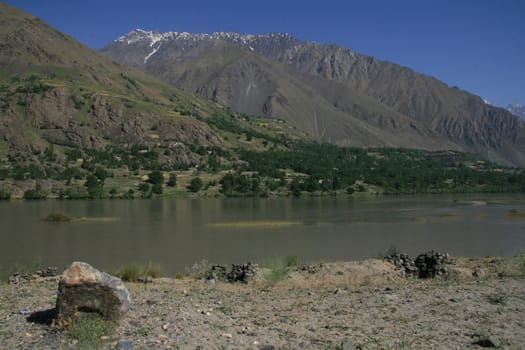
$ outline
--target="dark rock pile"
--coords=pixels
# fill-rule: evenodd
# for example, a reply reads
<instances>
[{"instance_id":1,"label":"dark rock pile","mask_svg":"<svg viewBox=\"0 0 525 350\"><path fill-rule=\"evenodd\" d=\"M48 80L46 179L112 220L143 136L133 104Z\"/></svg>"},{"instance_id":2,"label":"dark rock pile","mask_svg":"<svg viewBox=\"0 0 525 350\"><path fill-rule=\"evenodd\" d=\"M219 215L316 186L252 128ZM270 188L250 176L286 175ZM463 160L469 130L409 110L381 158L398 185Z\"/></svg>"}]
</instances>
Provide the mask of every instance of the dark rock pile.
<instances>
[{"instance_id":1,"label":"dark rock pile","mask_svg":"<svg viewBox=\"0 0 525 350\"><path fill-rule=\"evenodd\" d=\"M395 253L385 257L384 259L395 265L397 269L402 271L405 276L414 277L418 277L419 273L418 269L415 264L413 260L406 254L402 253Z\"/></svg>"},{"instance_id":2,"label":"dark rock pile","mask_svg":"<svg viewBox=\"0 0 525 350\"><path fill-rule=\"evenodd\" d=\"M430 251L423 254L418 255L415 260L411 259L407 254L399 253L395 253L385 257L385 259L396 266L396 268L400 269L405 276L421 278L433 278L444 274L448 271L444 265L448 263L449 255L448 253L442 253L434 251Z\"/></svg>"},{"instance_id":3,"label":"dark rock pile","mask_svg":"<svg viewBox=\"0 0 525 350\"><path fill-rule=\"evenodd\" d=\"M232 264L231 268L228 272L227 265L213 265L207 277L207 280L212 281L221 280L226 281L231 283L238 282L248 283L256 274L258 270L258 265L249 262L245 264Z\"/></svg>"},{"instance_id":4,"label":"dark rock pile","mask_svg":"<svg viewBox=\"0 0 525 350\"><path fill-rule=\"evenodd\" d=\"M11 284L25 283L40 278L54 277L58 276L58 267L47 267L47 268L30 273L16 273L12 275L8 278L8 283Z\"/></svg>"},{"instance_id":5,"label":"dark rock pile","mask_svg":"<svg viewBox=\"0 0 525 350\"><path fill-rule=\"evenodd\" d=\"M444 274L448 271L444 265L448 262L449 254L447 253L442 253L434 251L431 251L424 254L420 254L415 260L415 264L418 269L419 273L418 278L433 278Z\"/></svg>"}]
</instances>

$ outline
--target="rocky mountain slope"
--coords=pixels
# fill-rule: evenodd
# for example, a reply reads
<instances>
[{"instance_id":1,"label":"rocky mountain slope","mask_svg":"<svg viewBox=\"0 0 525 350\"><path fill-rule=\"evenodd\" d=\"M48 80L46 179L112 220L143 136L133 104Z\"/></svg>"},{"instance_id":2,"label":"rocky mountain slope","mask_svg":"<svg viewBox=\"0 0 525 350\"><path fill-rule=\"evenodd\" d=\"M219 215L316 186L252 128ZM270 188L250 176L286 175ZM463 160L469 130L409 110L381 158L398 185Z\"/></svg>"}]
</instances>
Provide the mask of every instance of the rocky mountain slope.
<instances>
[{"instance_id":1,"label":"rocky mountain slope","mask_svg":"<svg viewBox=\"0 0 525 350\"><path fill-rule=\"evenodd\" d=\"M511 104L507 106L507 110L513 114L523 119L525 119L525 106L520 104Z\"/></svg>"},{"instance_id":2,"label":"rocky mountain slope","mask_svg":"<svg viewBox=\"0 0 525 350\"><path fill-rule=\"evenodd\" d=\"M162 163L194 163L202 156L195 151L197 147L226 149L232 146L232 142L224 142L217 128L211 127L210 118L228 118L238 124L238 129L242 132L242 118L217 103L189 94L134 69L116 63L94 52L72 38L52 28L38 18L0 2L0 158L4 161L38 163L47 149L58 159L73 149L104 149L109 145L157 147Z\"/></svg>"},{"instance_id":3,"label":"rocky mountain slope","mask_svg":"<svg viewBox=\"0 0 525 350\"><path fill-rule=\"evenodd\" d=\"M502 164L525 165L525 123L507 111L485 104L481 98L456 88L451 88L434 78L416 73L408 68L356 53L342 47L302 41L286 34L243 35L235 33L193 34L172 32L164 33L137 29L111 42L99 51L117 61L140 69L189 92L196 93L227 105L239 112L282 119L320 141L357 146L385 146L431 149L450 149L477 153Z\"/></svg>"}]
</instances>

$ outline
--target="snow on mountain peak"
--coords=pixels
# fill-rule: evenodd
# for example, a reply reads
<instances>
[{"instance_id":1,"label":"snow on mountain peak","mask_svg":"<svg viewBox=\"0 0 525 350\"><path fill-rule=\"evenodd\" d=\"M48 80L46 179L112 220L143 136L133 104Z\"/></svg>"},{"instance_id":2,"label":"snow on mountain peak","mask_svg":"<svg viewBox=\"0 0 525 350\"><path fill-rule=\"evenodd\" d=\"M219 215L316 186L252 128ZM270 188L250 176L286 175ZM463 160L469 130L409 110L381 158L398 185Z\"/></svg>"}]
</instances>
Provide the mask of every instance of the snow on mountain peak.
<instances>
[{"instance_id":1,"label":"snow on mountain peak","mask_svg":"<svg viewBox=\"0 0 525 350\"><path fill-rule=\"evenodd\" d=\"M242 34L235 32L225 32L203 33L195 34L187 32L178 32L172 31L163 33L159 31L148 31L138 28L116 39L115 42L120 42L130 45L139 42L146 42L152 47L157 43L161 41L174 40L180 39L185 40L201 41L202 40L225 40L237 43L245 44L249 44L256 40L263 38L268 39L282 39L293 40L292 36L286 33L249 34Z\"/></svg>"},{"instance_id":2,"label":"snow on mountain peak","mask_svg":"<svg viewBox=\"0 0 525 350\"><path fill-rule=\"evenodd\" d=\"M507 106L507 110L513 114L523 119L525 119L525 105L519 104L510 104Z\"/></svg>"}]
</instances>

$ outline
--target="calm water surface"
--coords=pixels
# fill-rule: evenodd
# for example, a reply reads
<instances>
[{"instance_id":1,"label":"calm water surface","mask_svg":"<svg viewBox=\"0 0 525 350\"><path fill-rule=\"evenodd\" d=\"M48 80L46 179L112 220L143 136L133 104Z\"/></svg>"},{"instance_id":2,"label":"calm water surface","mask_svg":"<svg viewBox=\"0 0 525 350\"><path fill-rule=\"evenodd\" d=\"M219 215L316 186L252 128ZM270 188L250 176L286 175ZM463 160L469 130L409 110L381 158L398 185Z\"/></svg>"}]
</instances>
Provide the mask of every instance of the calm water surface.
<instances>
[{"instance_id":1,"label":"calm water surface","mask_svg":"<svg viewBox=\"0 0 525 350\"><path fill-rule=\"evenodd\" d=\"M144 263L151 262L160 263L165 274L172 274L204 259L214 263L238 263L250 261L261 262L268 258L296 254L303 262L357 259L377 256L392 246L412 254L434 249L464 256L511 255L525 249L525 220L508 215L512 209L525 213L525 197L498 195L383 197L360 199L344 198L210 199L202 200L180 199L152 200L52 201L32 202L16 201L0 202L0 269L5 270L15 264L29 265L38 262L45 266L64 266L75 260L86 261L99 268L112 269L130 262ZM68 216L86 219L67 223L48 223L42 219L52 211L64 211Z\"/></svg>"}]
</instances>

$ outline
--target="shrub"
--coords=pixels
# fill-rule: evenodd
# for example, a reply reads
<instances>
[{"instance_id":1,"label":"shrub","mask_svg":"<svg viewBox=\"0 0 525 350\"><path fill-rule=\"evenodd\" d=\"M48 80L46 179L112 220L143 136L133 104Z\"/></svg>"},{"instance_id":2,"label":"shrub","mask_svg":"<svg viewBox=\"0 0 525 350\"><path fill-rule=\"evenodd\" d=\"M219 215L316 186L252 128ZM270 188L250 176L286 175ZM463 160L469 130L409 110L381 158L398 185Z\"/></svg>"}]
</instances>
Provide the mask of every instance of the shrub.
<instances>
[{"instance_id":1,"label":"shrub","mask_svg":"<svg viewBox=\"0 0 525 350\"><path fill-rule=\"evenodd\" d=\"M156 278L160 277L161 273L161 269L160 265L149 262L148 264L144 265L140 265L135 263L131 263L124 266L115 272L115 275L120 278L124 281L135 282L142 278L149 277Z\"/></svg>"},{"instance_id":2,"label":"shrub","mask_svg":"<svg viewBox=\"0 0 525 350\"><path fill-rule=\"evenodd\" d=\"M192 179L188 187L189 191L194 192L198 192L202 188L203 184L202 180L198 177Z\"/></svg>"},{"instance_id":3,"label":"shrub","mask_svg":"<svg viewBox=\"0 0 525 350\"><path fill-rule=\"evenodd\" d=\"M134 193L133 189L129 189L128 191L123 194L121 198L126 199L134 199Z\"/></svg>"},{"instance_id":4,"label":"shrub","mask_svg":"<svg viewBox=\"0 0 525 350\"><path fill-rule=\"evenodd\" d=\"M294 267L298 265L299 261L298 255L290 254L286 256L284 260L286 266L289 267Z\"/></svg>"},{"instance_id":5,"label":"shrub","mask_svg":"<svg viewBox=\"0 0 525 350\"><path fill-rule=\"evenodd\" d=\"M130 263L120 268L115 274L118 277L125 281L135 281L139 278L141 274L141 270L139 265L135 263Z\"/></svg>"},{"instance_id":6,"label":"shrub","mask_svg":"<svg viewBox=\"0 0 525 350\"><path fill-rule=\"evenodd\" d=\"M26 190L23 195L24 200L42 200L47 198L47 196L42 190L39 184L38 183L34 189L32 189Z\"/></svg>"},{"instance_id":7,"label":"shrub","mask_svg":"<svg viewBox=\"0 0 525 350\"><path fill-rule=\"evenodd\" d=\"M71 217L70 217L63 212L61 211L55 211L57 212L52 212L47 215L44 220L50 222L68 222L72 220Z\"/></svg>"},{"instance_id":8,"label":"shrub","mask_svg":"<svg viewBox=\"0 0 525 350\"><path fill-rule=\"evenodd\" d=\"M170 174L169 179L167 183L167 186L171 187L175 187L177 183L177 178L176 174Z\"/></svg>"},{"instance_id":9,"label":"shrub","mask_svg":"<svg viewBox=\"0 0 525 350\"><path fill-rule=\"evenodd\" d=\"M0 189L0 200L9 200L11 197L11 192L8 192L10 191L4 189Z\"/></svg>"},{"instance_id":10,"label":"shrub","mask_svg":"<svg viewBox=\"0 0 525 350\"><path fill-rule=\"evenodd\" d=\"M202 278L206 277L206 276L211 269L211 265L208 260L204 259L202 261L194 263L191 267L186 267L185 270L187 274L187 275L191 276L195 278Z\"/></svg>"},{"instance_id":11,"label":"shrub","mask_svg":"<svg viewBox=\"0 0 525 350\"><path fill-rule=\"evenodd\" d=\"M153 170L148 176L148 180L146 181L152 184L162 184L164 180L162 172L158 170Z\"/></svg>"},{"instance_id":12,"label":"shrub","mask_svg":"<svg viewBox=\"0 0 525 350\"><path fill-rule=\"evenodd\" d=\"M147 183L141 183L138 185L138 189L140 193L141 197L141 198L145 199L147 198L151 198L152 193L150 192L151 186Z\"/></svg>"},{"instance_id":13,"label":"shrub","mask_svg":"<svg viewBox=\"0 0 525 350\"><path fill-rule=\"evenodd\" d=\"M163 193L163 189L161 184L157 183L152 186L152 193L157 195L161 195Z\"/></svg>"},{"instance_id":14,"label":"shrub","mask_svg":"<svg viewBox=\"0 0 525 350\"><path fill-rule=\"evenodd\" d=\"M270 260L264 264L265 268L264 277L267 282L271 283L275 283L283 280L287 277L290 267L296 266L298 262L298 257L294 255L289 255L284 258L278 258Z\"/></svg>"}]
</instances>

